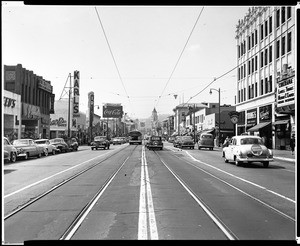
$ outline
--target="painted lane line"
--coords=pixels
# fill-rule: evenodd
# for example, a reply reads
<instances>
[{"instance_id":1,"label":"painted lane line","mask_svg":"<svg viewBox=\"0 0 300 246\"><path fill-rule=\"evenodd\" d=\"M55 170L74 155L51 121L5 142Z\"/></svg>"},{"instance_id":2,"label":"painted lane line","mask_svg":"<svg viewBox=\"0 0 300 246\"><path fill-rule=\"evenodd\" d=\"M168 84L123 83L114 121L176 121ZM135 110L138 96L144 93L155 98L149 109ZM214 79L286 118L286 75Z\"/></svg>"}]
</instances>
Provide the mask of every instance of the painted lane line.
<instances>
[{"instance_id":1,"label":"painted lane line","mask_svg":"<svg viewBox=\"0 0 300 246\"><path fill-rule=\"evenodd\" d=\"M232 232L222 224L218 218L210 211L204 203L200 201L197 196L194 195L194 194L186 184L182 181L181 180L168 166L164 161L160 158L162 162L172 174L185 189L193 198L201 207L205 212L222 231L226 236L228 239L233 240L237 239L233 232Z\"/></svg>"},{"instance_id":2,"label":"painted lane line","mask_svg":"<svg viewBox=\"0 0 300 246\"><path fill-rule=\"evenodd\" d=\"M287 200L294 203L296 202L293 200L292 199L280 194L268 189L267 188L260 185L254 183L245 179L239 177L225 171L215 167L211 165L201 161L195 158L189 153L186 150L185 152L186 154L191 157L192 160L200 163L210 167L214 169L224 173L235 178L247 183L248 183L254 186L264 190L275 195Z\"/></svg>"},{"instance_id":3,"label":"painted lane line","mask_svg":"<svg viewBox=\"0 0 300 246\"><path fill-rule=\"evenodd\" d=\"M103 156L111 152L108 152L104 154L91 159L83 162L79 164L64 170L48 177L31 184L11 193L4 196L4 198L6 198L18 193L27 189L38 184L50 179L63 173L73 169L86 163L95 159Z\"/></svg>"},{"instance_id":4,"label":"painted lane line","mask_svg":"<svg viewBox=\"0 0 300 246\"><path fill-rule=\"evenodd\" d=\"M156 240L158 239L158 235L155 216L151 189L149 176L148 171L147 163L145 155L145 150L144 145L142 149L141 168L141 181L140 194L139 215L138 236L138 240L143 240L152 239ZM149 219L149 225L150 237L149 239L148 232L148 221Z\"/></svg>"},{"instance_id":5,"label":"painted lane line","mask_svg":"<svg viewBox=\"0 0 300 246\"><path fill-rule=\"evenodd\" d=\"M150 235L151 239L156 240L158 240L158 234L157 229L155 216L153 202L152 198L152 194L150 185L150 181L148 171L147 162L145 154L145 149L143 149L144 157L145 171L146 177L145 182L146 180L147 199L148 203L147 202L148 207L149 219L150 231Z\"/></svg>"}]
</instances>

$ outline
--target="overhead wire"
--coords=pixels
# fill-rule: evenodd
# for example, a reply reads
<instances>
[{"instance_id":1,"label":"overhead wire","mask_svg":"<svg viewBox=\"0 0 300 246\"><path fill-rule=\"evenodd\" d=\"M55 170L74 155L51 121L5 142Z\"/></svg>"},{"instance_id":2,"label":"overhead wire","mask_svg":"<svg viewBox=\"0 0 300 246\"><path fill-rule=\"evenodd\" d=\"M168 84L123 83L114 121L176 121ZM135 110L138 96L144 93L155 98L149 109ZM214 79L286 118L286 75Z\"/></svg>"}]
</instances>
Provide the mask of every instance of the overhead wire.
<instances>
[{"instance_id":1,"label":"overhead wire","mask_svg":"<svg viewBox=\"0 0 300 246\"><path fill-rule=\"evenodd\" d=\"M185 44L175 65L164 87L160 96L159 96L156 104L155 106L156 108L158 104L160 100L160 99L169 83L175 70L176 69L179 62L187 45L194 30L203 11L204 7L203 6L199 14L193 27Z\"/></svg>"}]
</instances>

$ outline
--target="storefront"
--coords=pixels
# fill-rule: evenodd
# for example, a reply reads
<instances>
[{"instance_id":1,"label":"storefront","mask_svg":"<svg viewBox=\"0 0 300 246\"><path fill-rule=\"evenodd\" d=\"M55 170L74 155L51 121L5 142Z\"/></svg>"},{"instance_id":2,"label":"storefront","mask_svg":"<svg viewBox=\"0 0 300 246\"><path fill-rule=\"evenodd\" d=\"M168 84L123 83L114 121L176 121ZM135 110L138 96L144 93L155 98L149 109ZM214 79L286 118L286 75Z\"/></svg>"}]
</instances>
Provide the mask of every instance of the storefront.
<instances>
[{"instance_id":1,"label":"storefront","mask_svg":"<svg viewBox=\"0 0 300 246\"><path fill-rule=\"evenodd\" d=\"M3 96L3 136L7 137L10 141L21 137L21 96L12 92L5 90L3 90L4 95Z\"/></svg>"},{"instance_id":2,"label":"storefront","mask_svg":"<svg viewBox=\"0 0 300 246\"><path fill-rule=\"evenodd\" d=\"M238 121L236 125L237 126L236 135L240 135L246 131L245 116L245 111L240 111L239 114Z\"/></svg>"}]
</instances>

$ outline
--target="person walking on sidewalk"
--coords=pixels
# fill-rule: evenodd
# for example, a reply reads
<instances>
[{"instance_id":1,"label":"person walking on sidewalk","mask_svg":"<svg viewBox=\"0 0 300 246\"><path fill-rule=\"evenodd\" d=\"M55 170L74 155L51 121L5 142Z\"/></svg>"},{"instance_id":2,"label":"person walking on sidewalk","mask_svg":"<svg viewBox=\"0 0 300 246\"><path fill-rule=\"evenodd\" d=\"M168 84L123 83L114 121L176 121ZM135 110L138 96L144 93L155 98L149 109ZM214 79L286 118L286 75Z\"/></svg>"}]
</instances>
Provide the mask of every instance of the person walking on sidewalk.
<instances>
[{"instance_id":1,"label":"person walking on sidewalk","mask_svg":"<svg viewBox=\"0 0 300 246\"><path fill-rule=\"evenodd\" d=\"M294 154L295 142L295 136L293 133L290 140L290 147L292 151L292 156Z\"/></svg>"}]
</instances>

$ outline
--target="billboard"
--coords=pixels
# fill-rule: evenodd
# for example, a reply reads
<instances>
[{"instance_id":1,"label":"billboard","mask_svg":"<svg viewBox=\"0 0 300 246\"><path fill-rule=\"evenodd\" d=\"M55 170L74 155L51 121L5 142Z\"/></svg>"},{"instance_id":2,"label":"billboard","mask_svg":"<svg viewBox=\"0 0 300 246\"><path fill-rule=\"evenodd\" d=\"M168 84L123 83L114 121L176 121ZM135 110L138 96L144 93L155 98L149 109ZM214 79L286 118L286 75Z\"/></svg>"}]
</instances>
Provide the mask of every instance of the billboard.
<instances>
[{"instance_id":1,"label":"billboard","mask_svg":"<svg viewBox=\"0 0 300 246\"><path fill-rule=\"evenodd\" d=\"M94 112L94 92L89 92L88 95L88 100L89 116L89 126L92 127Z\"/></svg>"},{"instance_id":2,"label":"billboard","mask_svg":"<svg viewBox=\"0 0 300 246\"><path fill-rule=\"evenodd\" d=\"M79 94L80 96L79 91L79 71L74 71L74 79L73 92L74 90L73 97L73 117L78 117L80 116L79 111Z\"/></svg>"},{"instance_id":3,"label":"billboard","mask_svg":"<svg viewBox=\"0 0 300 246\"><path fill-rule=\"evenodd\" d=\"M122 118L123 114L123 109L121 105L122 104L108 104L108 103L103 106L103 118Z\"/></svg>"}]
</instances>

